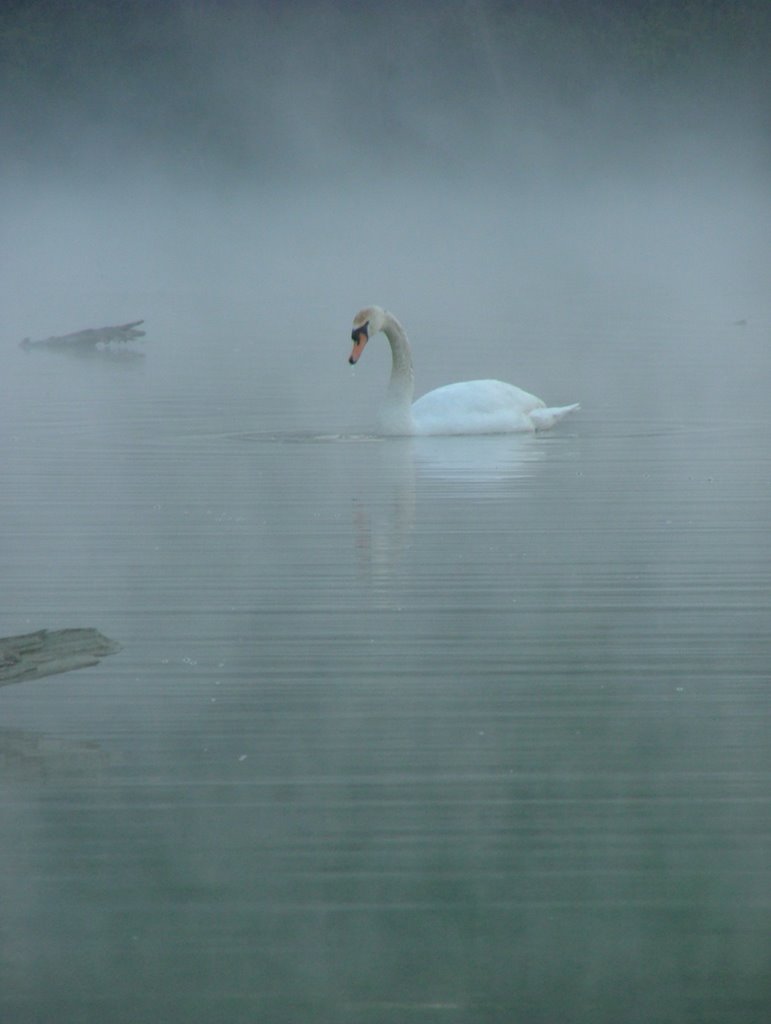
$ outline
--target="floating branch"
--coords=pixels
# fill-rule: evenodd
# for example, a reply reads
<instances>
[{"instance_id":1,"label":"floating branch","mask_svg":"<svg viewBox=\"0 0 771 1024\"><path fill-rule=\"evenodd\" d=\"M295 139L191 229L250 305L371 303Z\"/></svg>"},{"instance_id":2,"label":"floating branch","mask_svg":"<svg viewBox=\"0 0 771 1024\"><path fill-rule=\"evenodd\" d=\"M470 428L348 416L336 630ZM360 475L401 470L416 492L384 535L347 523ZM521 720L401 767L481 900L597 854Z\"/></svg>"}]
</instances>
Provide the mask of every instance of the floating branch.
<instances>
[{"instance_id":1,"label":"floating branch","mask_svg":"<svg viewBox=\"0 0 771 1024\"><path fill-rule=\"evenodd\" d=\"M109 639L93 628L74 628L54 631L40 630L29 634L0 638L0 686L97 665L102 657L121 651L121 645Z\"/></svg>"},{"instance_id":2,"label":"floating branch","mask_svg":"<svg viewBox=\"0 0 771 1024\"><path fill-rule=\"evenodd\" d=\"M140 320L121 325L109 326L98 328L90 328L60 336L52 336L46 339L33 341L26 337L20 344L23 349L38 348L61 349L67 350L76 349L93 349L100 345L107 345L113 342L126 342L145 336L146 331L138 329L145 320Z\"/></svg>"}]
</instances>

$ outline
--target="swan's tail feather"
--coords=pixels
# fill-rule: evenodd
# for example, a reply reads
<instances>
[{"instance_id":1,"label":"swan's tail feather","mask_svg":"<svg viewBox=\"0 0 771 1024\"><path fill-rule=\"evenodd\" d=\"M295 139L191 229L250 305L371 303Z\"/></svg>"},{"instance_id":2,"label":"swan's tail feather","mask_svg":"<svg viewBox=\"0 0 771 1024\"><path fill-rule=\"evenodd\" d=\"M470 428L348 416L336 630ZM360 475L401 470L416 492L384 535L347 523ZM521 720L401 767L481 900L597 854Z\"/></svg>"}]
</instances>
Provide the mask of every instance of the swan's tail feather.
<instances>
[{"instance_id":1,"label":"swan's tail feather","mask_svg":"<svg viewBox=\"0 0 771 1024\"><path fill-rule=\"evenodd\" d=\"M529 415L536 429L548 429L552 427L568 414L580 408L580 403L575 403L564 407L538 408L531 410Z\"/></svg>"}]
</instances>

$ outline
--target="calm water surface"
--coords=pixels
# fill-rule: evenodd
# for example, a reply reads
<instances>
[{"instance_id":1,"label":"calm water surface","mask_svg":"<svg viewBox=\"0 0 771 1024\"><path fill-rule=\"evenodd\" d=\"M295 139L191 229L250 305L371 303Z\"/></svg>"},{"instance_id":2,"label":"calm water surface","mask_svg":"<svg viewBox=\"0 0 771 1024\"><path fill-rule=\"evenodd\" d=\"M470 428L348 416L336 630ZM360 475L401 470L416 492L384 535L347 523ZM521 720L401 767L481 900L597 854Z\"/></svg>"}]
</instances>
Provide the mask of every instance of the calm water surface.
<instances>
[{"instance_id":1,"label":"calm water surface","mask_svg":"<svg viewBox=\"0 0 771 1024\"><path fill-rule=\"evenodd\" d=\"M588 375L555 400L582 399L584 411L549 434L532 437L383 439L334 423L321 393L310 408L286 410L272 381L260 381L234 357L206 375L148 349L144 361L96 358L78 364L50 353L13 353L6 363L2 463L2 635L69 626L94 626L124 646L98 667L0 689L0 894L2 899L0 1005L8 1022L413 1021L762 1022L771 1007L771 697L771 417L767 410L768 350L743 334L744 362L729 328L707 351L716 364L713 387L689 390L686 363L661 377L656 346L634 372L593 386Z\"/></svg>"}]
</instances>

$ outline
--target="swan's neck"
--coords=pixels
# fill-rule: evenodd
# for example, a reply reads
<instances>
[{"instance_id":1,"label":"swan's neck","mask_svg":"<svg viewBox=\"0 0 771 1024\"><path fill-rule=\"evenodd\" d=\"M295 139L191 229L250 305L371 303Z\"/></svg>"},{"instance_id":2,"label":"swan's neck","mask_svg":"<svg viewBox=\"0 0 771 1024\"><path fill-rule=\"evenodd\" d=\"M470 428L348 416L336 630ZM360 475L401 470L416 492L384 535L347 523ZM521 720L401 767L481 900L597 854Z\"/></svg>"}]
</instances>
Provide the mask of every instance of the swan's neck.
<instances>
[{"instance_id":1,"label":"swan's neck","mask_svg":"<svg viewBox=\"0 0 771 1024\"><path fill-rule=\"evenodd\" d=\"M411 415L410 411L414 392L414 378L411 351L404 329L397 319L391 313L386 313L383 329L390 344L392 355L392 367L383 414L395 432L410 432L411 424Z\"/></svg>"}]
</instances>

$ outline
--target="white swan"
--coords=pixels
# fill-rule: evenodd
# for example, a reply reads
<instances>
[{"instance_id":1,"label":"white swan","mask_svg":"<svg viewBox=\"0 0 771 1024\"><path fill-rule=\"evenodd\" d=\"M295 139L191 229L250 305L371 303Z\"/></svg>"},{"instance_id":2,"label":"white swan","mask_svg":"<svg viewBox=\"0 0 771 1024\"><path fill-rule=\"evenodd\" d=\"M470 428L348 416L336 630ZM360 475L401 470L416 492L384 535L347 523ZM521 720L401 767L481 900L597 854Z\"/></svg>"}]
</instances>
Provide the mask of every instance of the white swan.
<instances>
[{"instance_id":1,"label":"white swan","mask_svg":"<svg viewBox=\"0 0 771 1024\"><path fill-rule=\"evenodd\" d=\"M384 433L400 435L470 434L524 432L550 428L567 414L579 407L578 403L562 407L547 408L542 400L510 384L495 380L476 380L447 385L429 392L413 403L414 381L411 351L404 329L393 315L376 305L360 310L354 318L351 335L354 345L348 362L355 366L368 340L381 331L385 333L392 349L392 369L386 399L380 413L380 423Z\"/></svg>"}]
</instances>

